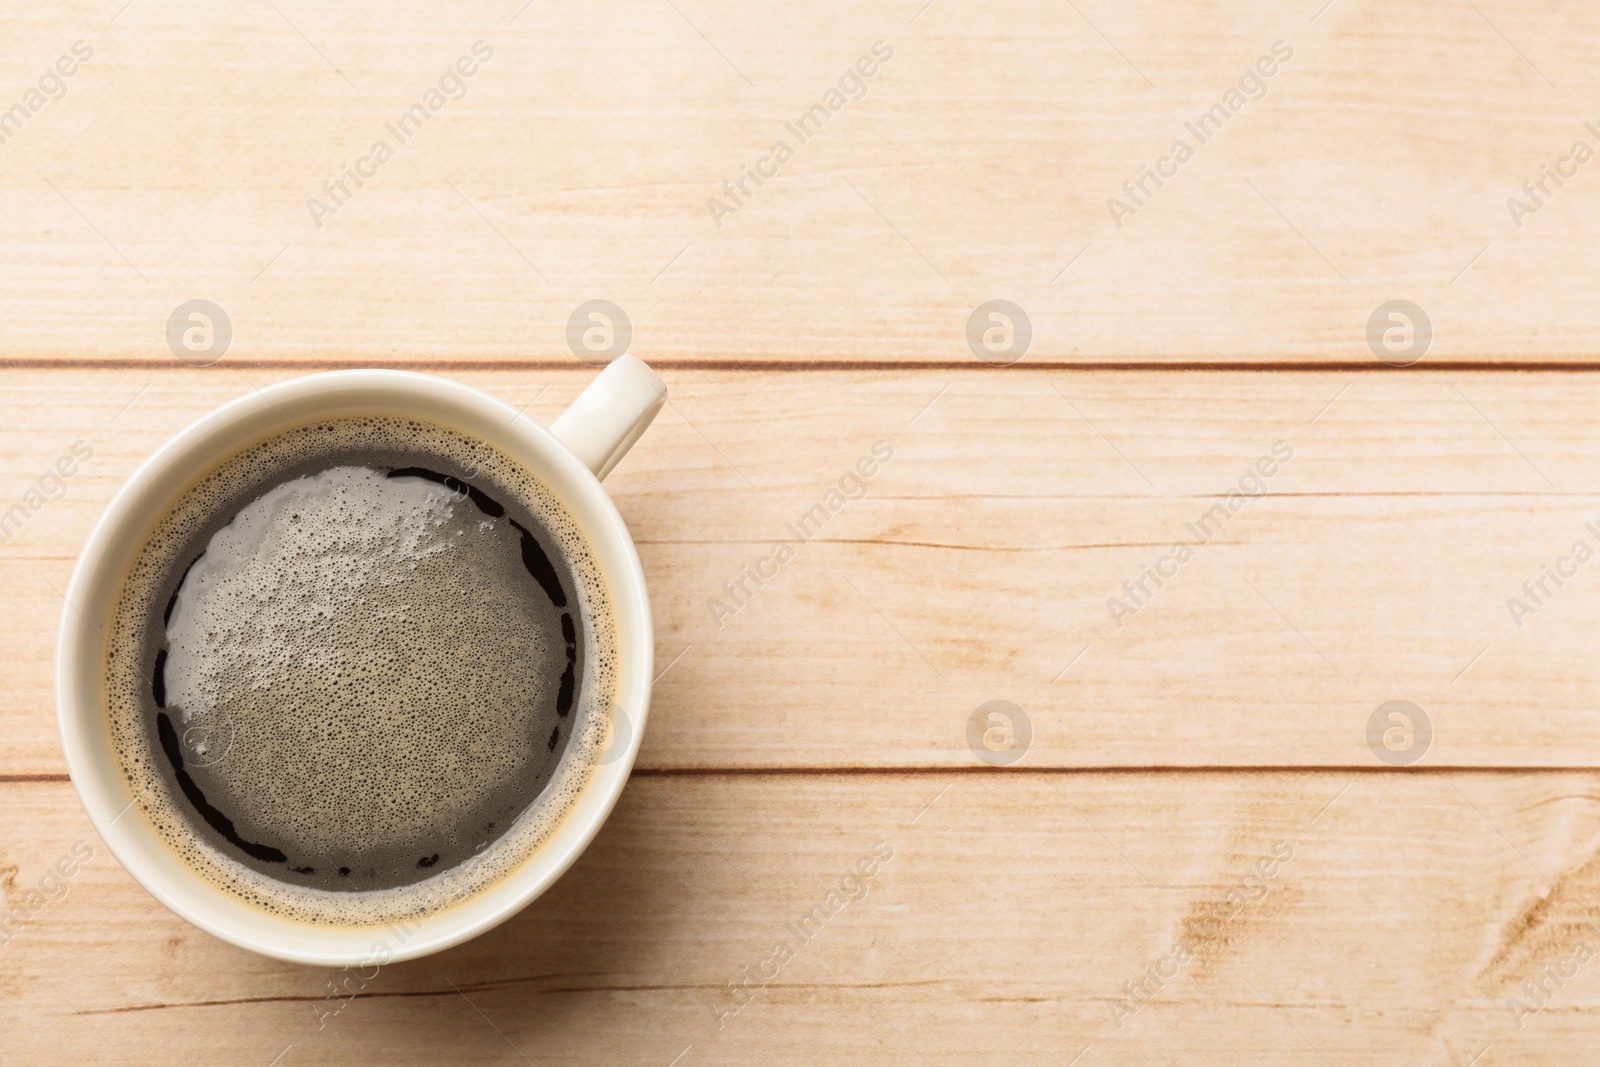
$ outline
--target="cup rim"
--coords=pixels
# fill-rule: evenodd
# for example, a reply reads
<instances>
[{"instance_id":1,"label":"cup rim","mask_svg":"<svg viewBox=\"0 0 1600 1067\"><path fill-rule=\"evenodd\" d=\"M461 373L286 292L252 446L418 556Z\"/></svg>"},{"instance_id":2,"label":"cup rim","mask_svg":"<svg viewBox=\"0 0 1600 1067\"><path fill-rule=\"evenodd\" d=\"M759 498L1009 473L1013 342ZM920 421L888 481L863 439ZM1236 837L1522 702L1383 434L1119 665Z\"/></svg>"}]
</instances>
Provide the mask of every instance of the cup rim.
<instances>
[{"instance_id":1,"label":"cup rim","mask_svg":"<svg viewBox=\"0 0 1600 1067\"><path fill-rule=\"evenodd\" d=\"M642 567L621 515L595 475L549 429L486 393L451 379L409 371L367 369L324 372L290 379L246 393L203 415L161 445L124 482L93 527L74 565L58 627L54 681L58 727L70 778L96 831L129 874L174 913L221 939L269 957L321 966L363 966L414 958L457 945L507 920L549 888L590 844L619 798L640 747L647 718L653 666L652 626ZM629 728L620 756L594 764L574 804L528 858L481 892L412 924L416 929L397 944L394 926L322 926L272 916L230 895L181 862L138 811L110 742L99 681L104 636L93 620L106 618L132 554L168 505L201 474L245 446L270 435L281 420L357 413L411 416L455 428L503 450L551 488L590 544L611 601L619 647L615 707L627 716Z\"/></svg>"}]
</instances>

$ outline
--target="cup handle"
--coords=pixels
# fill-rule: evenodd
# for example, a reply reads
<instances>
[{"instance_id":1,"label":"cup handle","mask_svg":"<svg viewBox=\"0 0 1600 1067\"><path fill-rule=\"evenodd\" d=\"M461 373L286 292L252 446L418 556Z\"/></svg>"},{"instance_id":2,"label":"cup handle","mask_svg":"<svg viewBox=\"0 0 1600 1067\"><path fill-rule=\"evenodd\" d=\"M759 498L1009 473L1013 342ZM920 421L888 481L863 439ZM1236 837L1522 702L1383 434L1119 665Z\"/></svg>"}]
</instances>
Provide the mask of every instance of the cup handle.
<instances>
[{"instance_id":1,"label":"cup handle","mask_svg":"<svg viewBox=\"0 0 1600 1067\"><path fill-rule=\"evenodd\" d=\"M588 466L598 479L603 479L641 436L665 403L667 390L659 376L642 361L630 354L624 354L613 360L551 426L552 433Z\"/></svg>"}]
</instances>

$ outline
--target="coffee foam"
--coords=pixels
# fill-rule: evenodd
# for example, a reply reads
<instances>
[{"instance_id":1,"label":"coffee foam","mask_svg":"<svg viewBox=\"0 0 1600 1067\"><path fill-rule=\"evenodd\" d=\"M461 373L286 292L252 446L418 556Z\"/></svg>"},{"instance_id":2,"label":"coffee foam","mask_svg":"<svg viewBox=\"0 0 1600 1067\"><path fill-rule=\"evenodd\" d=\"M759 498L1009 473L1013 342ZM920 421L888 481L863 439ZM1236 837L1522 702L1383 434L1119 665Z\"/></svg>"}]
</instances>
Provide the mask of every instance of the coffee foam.
<instances>
[{"instance_id":1,"label":"coffee foam","mask_svg":"<svg viewBox=\"0 0 1600 1067\"><path fill-rule=\"evenodd\" d=\"M550 490L497 449L457 431L413 420L365 416L298 427L251 446L214 467L180 496L147 537L123 580L108 633L105 681L108 725L137 807L173 851L210 883L269 913L317 925L373 925L416 920L472 897L525 862L563 821L607 742L607 715L616 687L616 634L598 563L574 521ZM293 884L239 861L197 828L192 806L179 794L152 722L151 667L165 630L167 705L186 741L184 757L214 787L248 796L312 855L415 854L457 825L466 797L493 794L554 768L542 793L484 846L420 881L368 891ZM565 747L544 749L515 734L516 708L552 707L550 655L565 660L566 644L550 607L515 602L502 575L462 564L476 539L512 536L509 519L485 515L461 494L420 478L388 478L367 468L329 463L331 457L374 452L405 454L515 504L558 549L578 587L564 610L578 620L583 672L573 712L557 725ZM476 706L441 722L439 693L462 673L495 679L504 692L504 707ZM455 654L484 618L517 635L504 649L536 649L538 662L498 662L495 642L480 631L472 643L487 652L465 663ZM340 662L337 627L354 625L374 655L358 663ZM369 743L376 724L385 756L353 750L341 714L356 714ZM261 714L237 714L254 699L256 712L280 702L293 728L261 730ZM328 768L349 774L350 804L328 805ZM445 573L465 584L443 596L435 583Z\"/></svg>"}]
</instances>

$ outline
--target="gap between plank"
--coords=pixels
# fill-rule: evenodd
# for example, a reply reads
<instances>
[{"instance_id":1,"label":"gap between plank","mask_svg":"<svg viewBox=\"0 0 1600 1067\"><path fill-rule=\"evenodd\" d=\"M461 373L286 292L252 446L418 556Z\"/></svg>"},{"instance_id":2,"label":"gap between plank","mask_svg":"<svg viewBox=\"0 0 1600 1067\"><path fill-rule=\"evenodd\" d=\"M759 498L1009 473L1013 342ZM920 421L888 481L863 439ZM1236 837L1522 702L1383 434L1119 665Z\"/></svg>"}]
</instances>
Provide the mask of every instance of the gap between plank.
<instances>
[{"instance_id":1,"label":"gap between plank","mask_svg":"<svg viewBox=\"0 0 1600 1067\"><path fill-rule=\"evenodd\" d=\"M635 768L630 776L644 778L944 776L1103 776L1348 775L1352 774L1406 776L1600 774L1600 766L1584 765L1471 766L1467 765L1396 767L1340 764L1290 765L1259 764L1255 765L1108 765L1057 767L933 766L929 765L876 767L868 766L671 767ZM0 774L0 785L71 782L67 773L37 773L33 774Z\"/></svg>"},{"instance_id":2,"label":"gap between plank","mask_svg":"<svg viewBox=\"0 0 1600 1067\"><path fill-rule=\"evenodd\" d=\"M649 359L653 366L672 370L759 371L803 373L918 371L996 373L1013 370L1089 373L1122 372L1295 373L1385 373L1394 374L1483 372L1532 373L1559 372L1600 373L1600 354L1573 361L1548 360L1520 362L1482 358L1443 360L1396 368L1370 360L1265 361L1173 360L1115 360L1019 363L1008 367L987 366L972 359L943 360L868 359L802 360L723 358L677 358L662 355ZM569 358L543 359L421 359L406 361L379 359L300 359L268 358L227 361L214 365L223 370L324 370L370 368L427 371L465 371L594 370L591 366ZM0 370L94 370L187 371L193 369L169 359L40 357L36 358L0 358Z\"/></svg>"}]
</instances>

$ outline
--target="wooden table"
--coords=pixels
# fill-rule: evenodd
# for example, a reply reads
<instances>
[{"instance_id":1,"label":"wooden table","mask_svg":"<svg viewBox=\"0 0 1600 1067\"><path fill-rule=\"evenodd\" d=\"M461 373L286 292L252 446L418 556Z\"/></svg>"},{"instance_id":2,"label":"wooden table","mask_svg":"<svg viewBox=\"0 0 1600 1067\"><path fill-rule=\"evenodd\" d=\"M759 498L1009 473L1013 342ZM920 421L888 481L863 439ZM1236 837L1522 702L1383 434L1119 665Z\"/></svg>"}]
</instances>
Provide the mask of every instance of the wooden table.
<instances>
[{"instance_id":1,"label":"wooden table","mask_svg":"<svg viewBox=\"0 0 1600 1067\"><path fill-rule=\"evenodd\" d=\"M1577 0L1187 4L933 0L794 6L686 0L349 5L101 0L6 14L0 39L0 511L25 505L1 552L0 881L18 923L0 950L0 1060L8 1064L329 1063L1514 1065L1594 1062L1600 953L1600 561L1600 464L1600 230L1595 13ZM499 930L450 952L356 977L261 959L194 930L132 883L90 828L63 769L50 694L53 632L76 551L117 485L173 431L220 402L273 380L340 366L405 366L464 380L548 422L594 373L569 346L569 318L592 299L625 309L633 348L669 380L673 404L607 483L634 534L652 587L662 673L635 778L598 841L553 890ZM733 603L726 591L819 502L828 518L762 586ZM232 336L181 335L168 321L192 299L220 306ZM828 494L877 443L893 456L835 508ZM80 441L93 455L62 482L44 473Z\"/></svg>"}]
</instances>

